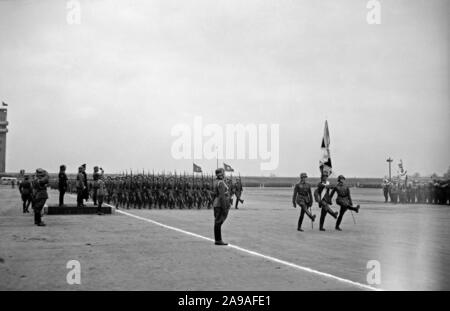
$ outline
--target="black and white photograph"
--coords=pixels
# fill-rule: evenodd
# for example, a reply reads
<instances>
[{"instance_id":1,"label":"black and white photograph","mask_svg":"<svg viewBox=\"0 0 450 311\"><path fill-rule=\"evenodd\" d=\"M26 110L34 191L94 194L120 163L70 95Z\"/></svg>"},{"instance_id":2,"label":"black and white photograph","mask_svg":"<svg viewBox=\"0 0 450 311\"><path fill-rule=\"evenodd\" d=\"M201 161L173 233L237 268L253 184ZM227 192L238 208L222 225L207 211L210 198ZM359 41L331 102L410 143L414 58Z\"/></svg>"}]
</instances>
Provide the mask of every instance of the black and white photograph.
<instances>
[{"instance_id":1,"label":"black and white photograph","mask_svg":"<svg viewBox=\"0 0 450 311\"><path fill-rule=\"evenodd\" d=\"M173 294L166 307L208 309L241 307L247 310L270 308L279 301L274 295L281 292L380 291L450 291L450 115L449 34L450 0L435 0L0 0L0 291L155 292Z\"/></svg>"}]
</instances>

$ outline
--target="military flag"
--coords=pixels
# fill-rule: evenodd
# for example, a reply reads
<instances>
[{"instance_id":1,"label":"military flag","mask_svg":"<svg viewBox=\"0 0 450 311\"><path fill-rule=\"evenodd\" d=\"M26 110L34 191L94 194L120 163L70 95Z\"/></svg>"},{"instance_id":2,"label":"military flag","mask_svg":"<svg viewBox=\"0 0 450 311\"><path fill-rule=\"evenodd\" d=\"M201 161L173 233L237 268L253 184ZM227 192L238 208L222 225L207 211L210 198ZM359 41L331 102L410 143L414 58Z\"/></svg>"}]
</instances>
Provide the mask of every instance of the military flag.
<instances>
[{"instance_id":1,"label":"military flag","mask_svg":"<svg viewBox=\"0 0 450 311\"><path fill-rule=\"evenodd\" d=\"M330 137L329 132L328 125L327 121L325 121L325 125L324 132L322 140L321 147L323 153L322 155L322 159L319 161L320 165L320 170L323 175L324 170L330 174L331 174L332 170L332 166L330 152L329 148L330 144Z\"/></svg>"},{"instance_id":2,"label":"military flag","mask_svg":"<svg viewBox=\"0 0 450 311\"><path fill-rule=\"evenodd\" d=\"M193 172L196 173L202 173L202 171L201 167L197 165L194 163L193 164Z\"/></svg>"},{"instance_id":3,"label":"military flag","mask_svg":"<svg viewBox=\"0 0 450 311\"><path fill-rule=\"evenodd\" d=\"M225 163L223 163L225 172L234 172L234 169L229 165Z\"/></svg>"}]
</instances>

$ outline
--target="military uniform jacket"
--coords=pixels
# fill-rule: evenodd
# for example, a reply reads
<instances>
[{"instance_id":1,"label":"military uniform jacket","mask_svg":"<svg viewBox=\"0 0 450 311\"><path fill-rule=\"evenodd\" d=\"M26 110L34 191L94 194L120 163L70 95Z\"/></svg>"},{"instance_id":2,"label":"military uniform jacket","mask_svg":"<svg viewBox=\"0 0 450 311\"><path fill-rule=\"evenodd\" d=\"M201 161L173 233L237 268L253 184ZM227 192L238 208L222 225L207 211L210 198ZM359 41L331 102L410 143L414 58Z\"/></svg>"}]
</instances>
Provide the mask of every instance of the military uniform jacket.
<instances>
[{"instance_id":1,"label":"military uniform jacket","mask_svg":"<svg viewBox=\"0 0 450 311\"><path fill-rule=\"evenodd\" d=\"M26 196L27 195L31 195L32 193L32 186L30 181L25 180L21 182L19 186L19 190L21 194Z\"/></svg>"},{"instance_id":2,"label":"military uniform jacket","mask_svg":"<svg viewBox=\"0 0 450 311\"><path fill-rule=\"evenodd\" d=\"M300 205L305 205L309 208L311 206L313 201L312 196L312 192L310 184L305 182L305 183L300 182L295 185L294 190L294 191L292 200L294 207L296 203Z\"/></svg>"},{"instance_id":3,"label":"military uniform jacket","mask_svg":"<svg viewBox=\"0 0 450 311\"><path fill-rule=\"evenodd\" d=\"M48 174L47 176L41 177L38 178L33 181L33 185L34 199L37 200L44 199L48 199L47 186L49 182L49 179Z\"/></svg>"},{"instance_id":4,"label":"military uniform jacket","mask_svg":"<svg viewBox=\"0 0 450 311\"><path fill-rule=\"evenodd\" d=\"M76 187L80 189L83 189L85 185L84 184L84 175L80 172L79 174L78 172L77 178Z\"/></svg>"},{"instance_id":5,"label":"military uniform jacket","mask_svg":"<svg viewBox=\"0 0 450 311\"><path fill-rule=\"evenodd\" d=\"M59 180L58 184L58 188L62 190L66 190L67 188L67 180L68 180L67 176L64 172L60 172L58 176L58 180Z\"/></svg>"},{"instance_id":6,"label":"military uniform jacket","mask_svg":"<svg viewBox=\"0 0 450 311\"><path fill-rule=\"evenodd\" d=\"M337 184L333 189L330 195L331 199L334 195L334 193L337 193L337 197L336 202L338 205L351 206L353 205L350 193L350 189L345 185L341 184Z\"/></svg>"},{"instance_id":7,"label":"military uniform jacket","mask_svg":"<svg viewBox=\"0 0 450 311\"><path fill-rule=\"evenodd\" d=\"M229 188L225 181L223 180L216 180L214 183L214 192L215 198L213 204L214 207L220 207L223 209L229 209L230 207L230 197Z\"/></svg>"},{"instance_id":8,"label":"military uniform jacket","mask_svg":"<svg viewBox=\"0 0 450 311\"><path fill-rule=\"evenodd\" d=\"M106 194L106 187L105 183L103 179L99 178L96 182L97 191L97 195L100 196L105 196Z\"/></svg>"}]
</instances>

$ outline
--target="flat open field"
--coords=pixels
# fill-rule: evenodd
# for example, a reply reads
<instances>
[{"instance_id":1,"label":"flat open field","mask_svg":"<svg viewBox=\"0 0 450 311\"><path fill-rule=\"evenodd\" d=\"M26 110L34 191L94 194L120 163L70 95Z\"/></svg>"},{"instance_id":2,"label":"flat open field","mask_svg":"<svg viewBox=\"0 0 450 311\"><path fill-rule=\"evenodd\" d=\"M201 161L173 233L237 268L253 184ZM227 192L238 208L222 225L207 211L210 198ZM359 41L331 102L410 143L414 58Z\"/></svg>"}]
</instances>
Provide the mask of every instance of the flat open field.
<instances>
[{"instance_id":1,"label":"flat open field","mask_svg":"<svg viewBox=\"0 0 450 311\"><path fill-rule=\"evenodd\" d=\"M356 221L354 225L350 211L345 214L341 233L334 230L334 219L327 215L325 232L319 232L317 221L312 229L310 220L305 217L303 233L296 230L299 209L294 209L291 204L292 188L244 188L245 205L238 210L232 209L223 228L224 240L232 245L227 247L214 246L211 240L213 236L213 212L209 210L127 210L104 216L88 215L44 216L47 227L34 227L32 214L22 214L18 189L0 186L0 290L362 290L367 289L367 261L378 260L381 271L381 284L372 287L389 290L450 290L450 232L449 228L450 210L447 206L411 205L398 205L384 204L380 189L353 189L353 201L362 205L360 213L354 214ZM81 285L69 285L65 279L69 270L65 267L69 260L78 260L81 265ZM57 202L57 192L49 191L51 204ZM312 212L320 214L316 204ZM73 197L67 197L67 201L75 202Z\"/></svg>"}]
</instances>

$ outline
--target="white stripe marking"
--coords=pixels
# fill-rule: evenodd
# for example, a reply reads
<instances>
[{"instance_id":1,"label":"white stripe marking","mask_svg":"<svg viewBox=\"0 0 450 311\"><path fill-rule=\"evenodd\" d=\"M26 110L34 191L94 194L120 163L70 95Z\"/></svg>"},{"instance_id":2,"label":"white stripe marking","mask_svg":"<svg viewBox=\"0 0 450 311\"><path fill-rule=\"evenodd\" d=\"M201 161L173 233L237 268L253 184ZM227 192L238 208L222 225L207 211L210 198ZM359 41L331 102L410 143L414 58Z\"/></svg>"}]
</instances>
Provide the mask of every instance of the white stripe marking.
<instances>
[{"instance_id":1,"label":"white stripe marking","mask_svg":"<svg viewBox=\"0 0 450 311\"><path fill-rule=\"evenodd\" d=\"M266 259L271 261L291 267L300 270L315 274L327 278L333 279L338 281L344 283L366 289L371 290L378 291L383 290L368 285L356 282L346 279L327 273L326 273L306 267L305 267L289 262L270 256L246 249L235 245L229 244L228 247L238 250L242 252ZM172 230L188 235L213 242L215 241L210 238L204 236L171 226L163 224L159 222L146 218L139 216L117 209L116 208L116 212L138 219ZM108 204L104 205L114 208L114 207Z\"/></svg>"}]
</instances>

